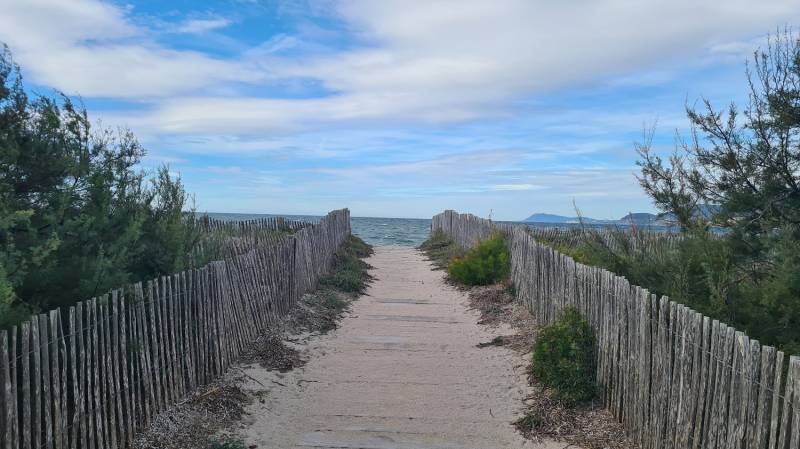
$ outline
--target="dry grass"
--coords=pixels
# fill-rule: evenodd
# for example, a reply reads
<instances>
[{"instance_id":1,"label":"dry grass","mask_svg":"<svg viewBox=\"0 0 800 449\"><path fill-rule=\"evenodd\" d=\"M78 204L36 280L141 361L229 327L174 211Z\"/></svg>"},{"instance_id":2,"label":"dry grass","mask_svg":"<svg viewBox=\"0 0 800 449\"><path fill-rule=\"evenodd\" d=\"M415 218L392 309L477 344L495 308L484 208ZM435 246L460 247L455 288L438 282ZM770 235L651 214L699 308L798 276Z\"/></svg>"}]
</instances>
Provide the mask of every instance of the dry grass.
<instances>
[{"instance_id":1,"label":"dry grass","mask_svg":"<svg viewBox=\"0 0 800 449\"><path fill-rule=\"evenodd\" d=\"M609 412L597 404L569 407L554 399L554 395L531 377L530 382L535 391L524 400L526 411L525 415L513 424L525 437L535 441L551 439L588 449L633 449L638 447L627 438L622 427ZM480 343L478 347L505 346L527 356L532 350L537 328L535 320L526 306L516 302L510 288L502 283L495 285L469 289L469 303L471 308L480 312L479 324L496 327L505 324L514 329L515 334L499 336L488 342Z\"/></svg>"},{"instance_id":2,"label":"dry grass","mask_svg":"<svg viewBox=\"0 0 800 449\"><path fill-rule=\"evenodd\" d=\"M494 284L496 285L474 287L468 290L469 304L471 308L480 312L481 316L478 323L491 326L495 326L507 322L507 318L514 304L514 298L503 284Z\"/></svg>"},{"instance_id":3,"label":"dry grass","mask_svg":"<svg viewBox=\"0 0 800 449\"><path fill-rule=\"evenodd\" d=\"M338 291L328 287L322 287L316 291L305 295L302 299L290 312L277 329L271 329L261 335L245 349L239 359L239 363L258 363L266 369L282 372L287 372L304 365L306 360L299 349L286 341L294 341L296 336L308 337L329 332L337 327L340 320L349 309L353 298L351 294Z\"/></svg>"},{"instance_id":4,"label":"dry grass","mask_svg":"<svg viewBox=\"0 0 800 449\"><path fill-rule=\"evenodd\" d=\"M156 416L146 431L137 436L132 446L136 449L205 449L213 435L239 421L245 412L244 406L251 402L252 398L235 384L227 381L220 382L207 385L199 389L186 399Z\"/></svg>"},{"instance_id":5,"label":"dry grass","mask_svg":"<svg viewBox=\"0 0 800 449\"><path fill-rule=\"evenodd\" d=\"M325 287L304 296L301 302L296 305L282 323L284 334L295 335L303 333L316 334L324 334L336 328L340 320L349 309L353 296L348 293L341 292L331 288Z\"/></svg>"},{"instance_id":6,"label":"dry grass","mask_svg":"<svg viewBox=\"0 0 800 449\"><path fill-rule=\"evenodd\" d=\"M633 449L638 447L627 438L621 424L617 422L609 412L601 406L596 404L573 407L568 407L553 398L552 394L534 381L535 392L525 399L527 410L525 416L514 423L515 427L527 438L537 441L545 438L561 441L587 449Z\"/></svg>"},{"instance_id":7,"label":"dry grass","mask_svg":"<svg viewBox=\"0 0 800 449\"><path fill-rule=\"evenodd\" d=\"M266 332L260 336L245 349L239 359L239 363L259 363L262 367L272 371L287 372L297 367L303 366L306 361L302 356L301 352L293 346L287 345L283 334L275 332Z\"/></svg>"}]
</instances>

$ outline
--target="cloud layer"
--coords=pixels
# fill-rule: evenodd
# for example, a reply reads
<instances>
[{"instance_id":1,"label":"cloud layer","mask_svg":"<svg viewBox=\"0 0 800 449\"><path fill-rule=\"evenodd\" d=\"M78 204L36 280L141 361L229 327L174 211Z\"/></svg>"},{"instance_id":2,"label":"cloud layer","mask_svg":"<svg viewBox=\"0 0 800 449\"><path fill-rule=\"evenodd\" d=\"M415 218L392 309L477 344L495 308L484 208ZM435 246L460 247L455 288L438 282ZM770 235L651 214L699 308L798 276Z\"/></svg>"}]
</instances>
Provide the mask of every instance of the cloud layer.
<instances>
[{"instance_id":1,"label":"cloud layer","mask_svg":"<svg viewBox=\"0 0 800 449\"><path fill-rule=\"evenodd\" d=\"M799 17L797 6L788 0L764 0L755 8L750 0L710 1L679 0L640 2L617 0L558 2L457 0L441 2L397 0L347 0L333 5L332 12L352 30L361 45L352 49L331 48L307 57L283 56L280 51L246 51L220 58L194 51L173 49L157 41L154 31L135 24L136 7L127 9L93 0L5 0L0 18L0 38L9 44L36 82L83 96L149 100L147 110L132 122L164 133L239 133L313 126L320 122L349 122L365 120L435 123L473 120L512 112L515 101L555 88L579 85L645 68L656 62L684 60L741 47L741 39ZM328 94L315 98L287 100L237 91L237 85L270 86L297 79L315 80ZM230 18L187 19L175 25L174 33L203 33L231 26ZM327 45L315 36L293 36L291 45Z\"/></svg>"},{"instance_id":2,"label":"cloud layer","mask_svg":"<svg viewBox=\"0 0 800 449\"><path fill-rule=\"evenodd\" d=\"M258 167L243 172L263 189L279 189L299 179L341 196L429 198L439 195L543 198L559 184L572 196L635 195L630 139L644 121L656 118L669 128L678 126L688 73L708 78L711 90L725 96L729 76L718 69L739 61L771 30L800 18L795 0L762 0L756 7L751 0L652 0L586 0L563 2L521 0L383 1L362 0L282 2L273 10L254 1L220 9L215 3L199 4L196 11L144 12L141 7L94 0L0 0L0 41L9 44L29 80L101 103L104 123L128 125L154 150L153 160L172 161L198 176L237 175L229 170L244 158L287 168L284 177ZM370 195L345 190L343 180L358 180L373 189ZM586 189L600 178L605 172L614 186ZM441 173L457 170L461 177L443 181ZM670 110L658 110L666 97L675 102ZM623 172L629 186L621 193Z\"/></svg>"}]
</instances>

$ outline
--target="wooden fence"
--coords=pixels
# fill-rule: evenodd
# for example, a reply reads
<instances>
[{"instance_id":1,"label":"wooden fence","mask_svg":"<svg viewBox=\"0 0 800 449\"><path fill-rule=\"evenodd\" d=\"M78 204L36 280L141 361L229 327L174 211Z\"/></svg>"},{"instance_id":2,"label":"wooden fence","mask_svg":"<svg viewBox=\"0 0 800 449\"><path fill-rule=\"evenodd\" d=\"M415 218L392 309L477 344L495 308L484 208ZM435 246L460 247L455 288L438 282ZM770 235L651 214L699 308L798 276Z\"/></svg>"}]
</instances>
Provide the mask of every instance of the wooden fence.
<instances>
[{"instance_id":1,"label":"wooden fence","mask_svg":"<svg viewBox=\"0 0 800 449\"><path fill-rule=\"evenodd\" d=\"M265 230L272 230L276 231L283 230L288 230L295 231L303 228L312 223L306 221L289 219L277 216L271 217L264 217L246 220L235 221L225 220L210 217L206 215L201 217L200 220L203 229L209 232L218 232L223 231L241 233L248 233Z\"/></svg>"},{"instance_id":2,"label":"wooden fence","mask_svg":"<svg viewBox=\"0 0 800 449\"><path fill-rule=\"evenodd\" d=\"M657 253L666 252L676 248L683 239L683 235L679 233L654 231L646 228L641 229L618 227L605 227L601 228L591 227L584 228L580 227L566 228L527 226L528 232L538 241L554 246L563 246L569 248L574 248L586 242L606 247L615 252L629 253L636 252Z\"/></svg>"},{"instance_id":3,"label":"wooden fence","mask_svg":"<svg viewBox=\"0 0 800 449\"><path fill-rule=\"evenodd\" d=\"M198 221L200 233L198 233L199 242L194 251L193 262L198 266L205 265L205 261L226 259L246 252L256 246L271 245L284 239L287 235L292 234L310 225L310 222L286 219L282 217L267 217L255 219L238 221L228 221L202 216Z\"/></svg>"},{"instance_id":4,"label":"wooden fence","mask_svg":"<svg viewBox=\"0 0 800 449\"><path fill-rule=\"evenodd\" d=\"M512 277L519 299L529 307L540 324L551 323L565 307L576 307L588 320L596 335L597 381L604 404L623 425L628 433L642 448L779 449L800 449L800 356L787 356L773 347L761 345L741 332L664 297L660 298L606 270L584 265L539 243L520 225L498 224L470 215L448 211L433 217L432 230L439 229L452 236L458 244L468 247L498 231L506 234L511 253Z\"/></svg>"},{"instance_id":5,"label":"wooden fence","mask_svg":"<svg viewBox=\"0 0 800 449\"><path fill-rule=\"evenodd\" d=\"M293 234L250 249L226 260L213 262L204 267L130 286L78 304L63 311L59 309L40 315L8 332L0 331L0 449L113 449L130 447L136 432L147 426L153 417L197 387L222 375L250 341L286 313L302 294L315 287L319 278L329 267L334 252L350 233L349 211L345 209L330 213L317 224L298 226Z\"/></svg>"}]
</instances>

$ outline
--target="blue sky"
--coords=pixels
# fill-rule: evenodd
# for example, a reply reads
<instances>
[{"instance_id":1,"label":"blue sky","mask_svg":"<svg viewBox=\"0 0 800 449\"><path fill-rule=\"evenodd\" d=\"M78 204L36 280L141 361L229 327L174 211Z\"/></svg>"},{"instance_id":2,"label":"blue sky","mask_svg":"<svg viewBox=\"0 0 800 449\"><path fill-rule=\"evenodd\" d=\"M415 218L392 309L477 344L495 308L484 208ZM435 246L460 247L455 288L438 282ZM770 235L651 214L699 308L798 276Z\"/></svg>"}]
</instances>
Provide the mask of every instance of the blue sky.
<instances>
[{"instance_id":1,"label":"blue sky","mask_svg":"<svg viewBox=\"0 0 800 449\"><path fill-rule=\"evenodd\" d=\"M573 200L588 217L617 218L630 211L654 210L636 183L634 142L641 138L643 127L658 122L655 145L670 152L676 131L686 133L684 105L705 96L720 105L746 100L744 64L769 31L797 23L800 13L796 0L668 0L572 0L557 2L539 0L379 1L242 0L194 1L0 0L0 40L10 46L30 86L41 93L54 89L82 97L93 118L106 126L130 127L149 151L144 164L148 169L166 163L183 178L201 210L221 212L316 214L348 206L356 216L428 217L447 208L505 219L521 219L533 212L572 214Z\"/></svg>"}]
</instances>

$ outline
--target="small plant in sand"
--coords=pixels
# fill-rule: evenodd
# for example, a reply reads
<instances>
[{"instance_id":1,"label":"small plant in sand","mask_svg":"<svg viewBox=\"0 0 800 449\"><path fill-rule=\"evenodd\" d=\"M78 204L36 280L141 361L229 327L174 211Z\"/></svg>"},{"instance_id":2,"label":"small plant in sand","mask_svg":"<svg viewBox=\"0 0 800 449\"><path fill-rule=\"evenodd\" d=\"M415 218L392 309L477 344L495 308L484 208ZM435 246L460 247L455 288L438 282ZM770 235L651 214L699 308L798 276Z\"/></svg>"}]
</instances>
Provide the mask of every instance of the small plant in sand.
<instances>
[{"instance_id":1,"label":"small plant in sand","mask_svg":"<svg viewBox=\"0 0 800 449\"><path fill-rule=\"evenodd\" d=\"M487 239L478 243L463 257L453 259L448 268L448 272L452 279L467 285L488 285L498 282L507 278L510 272L510 256L505 238L501 233L497 233Z\"/></svg>"},{"instance_id":2,"label":"small plant in sand","mask_svg":"<svg viewBox=\"0 0 800 449\"><path fill-rule=\"evenodd\" d=\"M556 398L569 406L590 401L595 395L594 375L595 371L594 348L595 339L589 324L575 308L566 308L556 321L540 330L534 344L532 374L546 386L553 389Z\"/></svg>"},{"instance_id":3,"label":"small plant in sand","mask_svg":"<svg viewBox=\"0 0 800 449\"><path fill-rule=\"evenodd\" d=\"M320 280L320 285L334 288L346 293L357 295L364 293L371 278L367 271L371 267L361 259L367 257L373 253L373 248L357 237L351 235L348 239L335 254L332 269L329 275L323 276Z\"/></svg>"},{"instance_id":4,"label":"small plant in sand","mask_svg":"<svg viewBox=\"0 0 800 449\"><path fill-rule=\"evenodd\" d=\"M463 256L464 252L455 242L454 240L440 229L433 232L429 238L418 247L419 250L423 251L433 264L439 269L445 269L455 257Z\"/></svg>"}]
</instances>

